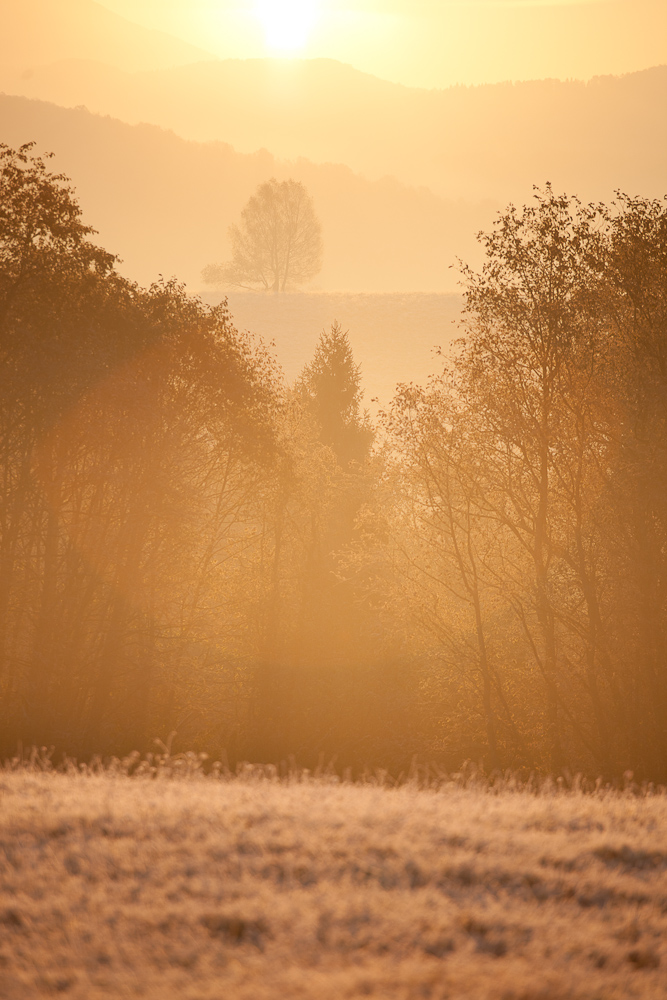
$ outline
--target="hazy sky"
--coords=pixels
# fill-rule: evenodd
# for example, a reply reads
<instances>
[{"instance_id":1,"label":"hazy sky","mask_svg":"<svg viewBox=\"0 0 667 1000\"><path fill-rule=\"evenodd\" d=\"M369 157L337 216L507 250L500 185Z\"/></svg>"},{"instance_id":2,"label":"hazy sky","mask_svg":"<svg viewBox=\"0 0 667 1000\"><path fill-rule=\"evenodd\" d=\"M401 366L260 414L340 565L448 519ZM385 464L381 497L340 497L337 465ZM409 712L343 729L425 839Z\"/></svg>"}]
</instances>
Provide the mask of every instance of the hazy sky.
<instances>
[{"instance_id":1,"label":"hazy sky","mask_svg":"<svg viewBox=\"0 0 667 1000\"><path fill-rule=\"evenodd\" d=\"M616 74L667 63L667 0L103 0L104 6L142 24L172 32L220 56L242 58L267 55L325 56L335 58L387 79L419 86L441 86L551 77L586 79L599 74Z\"/></svg>"}]
</instances>

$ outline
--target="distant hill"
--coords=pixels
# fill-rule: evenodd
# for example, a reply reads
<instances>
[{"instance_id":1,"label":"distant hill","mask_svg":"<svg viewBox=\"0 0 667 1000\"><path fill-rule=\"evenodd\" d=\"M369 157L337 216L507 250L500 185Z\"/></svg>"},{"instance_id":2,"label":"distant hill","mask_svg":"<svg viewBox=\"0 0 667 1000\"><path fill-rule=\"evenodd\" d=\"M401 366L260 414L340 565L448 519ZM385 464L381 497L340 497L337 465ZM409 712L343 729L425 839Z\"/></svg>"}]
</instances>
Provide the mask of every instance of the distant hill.
<instances>
[{"instance_id":1,"label":"distant hill","mask_svg":"<svg viewBox=\"0 0 667 1000\"><path fill-rule=\"evenodd\" d=\"M35 67L65 59L84 59L95 60L127 70L164 68L211 58L210 54L166 33L144 28L112 12L93 0L2 0L2 12L0 16L0 64L11 67L18 79L28 80Z\"/></svg>"},{"instance_id":2,"label":"distant hill","mask_svg":"<svg viewBox=\"0 0 667 1000\"><path fill-rule=\"evenodd\" d=\"M0 95L0 140L14 146L35 139L40 151L54 151L54 166L72 178L87 221L98 229L100 243L123 258L122 271L145 284L161 274L177 276L195 290L201 286L200 273L205 264L228 258L227 231L258 184L273 176L301 179L311 193L324 230L324 267L316 282L319 289L378 292L449 292L457 289L457 273L452 268L458 257L475 264L481 260L475 232L490 225L496 207L489 203L473 204L443 200L425 189L413 189L389 178L371 183L343 166L314 164L302 158L292 163L276 160L268 151L242 155L223 143L192 143L151 125L132 126L79 109L65 109L48 103Z\"/></svg>"},{"instance_id":3,"label":"distant hill","mask_svg":"<svg viewBox=\"0 0 667 1000\"><path fill-rule=\"evenodd\" d=\"M550 80L426 91L383 81L331 60L212 60L169 69L129 73L93 62L71 61L36 69L28 80L16 72L0 71L0 85L6 92L49 99L63 105L83 105L129 122L151 121L196 141L222 140L247 153L265 147L281 158L306 157L315 162L342 162L373 180L392 175L404 183L426 186L443 197L526 201L532 195L532 185L552 181L556 189L578 194L585 199L609 199L616 187L634 193L658 196L667 192L667 66L619 77L601 77L588 82Z\"/></svg>"}]
</instances>

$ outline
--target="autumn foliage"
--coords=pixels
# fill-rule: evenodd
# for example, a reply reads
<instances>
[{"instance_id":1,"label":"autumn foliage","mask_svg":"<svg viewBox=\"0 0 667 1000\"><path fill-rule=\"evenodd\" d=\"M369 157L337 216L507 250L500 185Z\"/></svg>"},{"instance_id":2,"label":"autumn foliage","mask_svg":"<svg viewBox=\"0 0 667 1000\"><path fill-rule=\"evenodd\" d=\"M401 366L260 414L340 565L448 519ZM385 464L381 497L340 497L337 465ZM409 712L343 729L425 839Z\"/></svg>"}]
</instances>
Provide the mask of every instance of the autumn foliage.
<instances>
[{"instance_id":1,"label":"autumn foliage","mask_svg":"<svg viewBox=\"0 0 667 1000\"><path fill-rule=\"evenodd\" d=\"M207 307L172 280L142 289L119 276L113 256L95 245L68 182L28 147L0 150L0 691L3 707L2 751L35 743L82 757L142 750L174 730L180 744L237 760L335 760L335 768L407 770L414 755L453 768L469 757L493 768L637 776L663 782L666 776L667 652L667 214L664 203L620 195L612 206L584 205L545 188L525 208L510 207L482 239L486 262L480 273L462 267L466 301L459 344L426 386L403 385L375 429L361 406L360 374L346 333L333 321L295 385L287 386L267 349L235 329L226 307Z\"/></svg>"}]
</instances>

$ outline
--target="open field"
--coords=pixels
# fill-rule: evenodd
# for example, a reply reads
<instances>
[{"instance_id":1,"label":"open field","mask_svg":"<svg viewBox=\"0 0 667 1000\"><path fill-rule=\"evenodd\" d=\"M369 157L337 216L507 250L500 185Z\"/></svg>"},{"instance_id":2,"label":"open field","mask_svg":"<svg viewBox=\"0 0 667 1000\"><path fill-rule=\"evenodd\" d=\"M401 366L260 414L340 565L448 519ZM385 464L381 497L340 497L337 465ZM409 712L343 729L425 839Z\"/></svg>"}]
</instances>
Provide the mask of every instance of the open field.
<instances>
[{"instance_id":1,"label":"open field","mask_svg":"<svg viewBox=\"0 0 667 1000\"><path fill-rule=\"evenodd\" d=\"M347 330L356 361L360 364L366 405L373 411L372 399L378 398L381 406L386 406L394 396L396 384L400 382L425 383L430 375L440 370L441 364L436 352L439 347L445 351L460 334L457 324L463 304L461 295L442 293L356 293L300 292L283 294L231 292L227 297L235 327L250 332L275 345L274 351L288 381L294 380L313 355L321 332L337 320ZM202 295L205 301L216 303L224 296L209 292Z\"/></svg>"},{"instance_id":2,"label":"open field","mask_svg":"<svg viewBox=\"0 0 667 1000\"><path fill-rule=\"evenodd\" d=\"M667 994L667 798L664 794L490 791L451 782L428 792L408 785L395 789L311 779L278 782L250 773L239 779L156 780L109 775L61 775L6 771L0 775L0 997L9 1000L55 995L84 1000L141 996L151 1000L244 1000L380 998L468 998L476 1000L654 1000Z\"/></svg>"}]
</instances>

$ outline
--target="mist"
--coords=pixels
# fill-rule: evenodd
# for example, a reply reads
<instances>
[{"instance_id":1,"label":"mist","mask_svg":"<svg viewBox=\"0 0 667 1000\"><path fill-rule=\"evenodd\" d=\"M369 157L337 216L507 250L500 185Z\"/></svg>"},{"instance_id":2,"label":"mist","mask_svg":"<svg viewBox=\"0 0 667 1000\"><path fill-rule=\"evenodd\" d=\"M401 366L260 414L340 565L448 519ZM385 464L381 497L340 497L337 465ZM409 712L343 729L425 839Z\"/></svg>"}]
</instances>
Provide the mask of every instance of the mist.
<instances>
[{"instance_id":1,"label":"mist","mask_svg":"<svg viewBox=\"0 0 667 1000\"><path fill-rule=\"evenodd\" d=\"M284 0L279 33L273 7L243 8L265 31L263 55L217 58L195 44L196 22L180 38L165 31L189 12L137 6L137 22L94 0L33 1L11 7L0 45L0 584L0 791L3 798L0 921L10 943L0 951L0 995L18 999L60 991L80 1000L136 991L155 997L418 996L512 1000L658 995L664 961L664 854L657 839L667 780L667 269L667 66L643 62L632 74L576 79L516 79L430 90L368 73L380 36L358 28L366 56L349 62L316 54L317 33L337 7ZM395 0L372 16L406 23L404 57L427 62L430 46L411 47L424 17ZM599 9L536 13L531 3L513 18L596 19ZM473 44L459 54L475 75ZM427 14L435 36L444 14ZM551 66L548 45L532 56ZM373 20L361 4L357 25Z\"/></svg>"}]
</instances>

